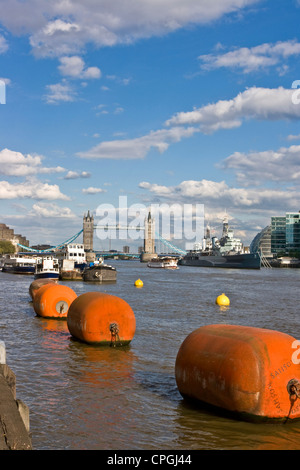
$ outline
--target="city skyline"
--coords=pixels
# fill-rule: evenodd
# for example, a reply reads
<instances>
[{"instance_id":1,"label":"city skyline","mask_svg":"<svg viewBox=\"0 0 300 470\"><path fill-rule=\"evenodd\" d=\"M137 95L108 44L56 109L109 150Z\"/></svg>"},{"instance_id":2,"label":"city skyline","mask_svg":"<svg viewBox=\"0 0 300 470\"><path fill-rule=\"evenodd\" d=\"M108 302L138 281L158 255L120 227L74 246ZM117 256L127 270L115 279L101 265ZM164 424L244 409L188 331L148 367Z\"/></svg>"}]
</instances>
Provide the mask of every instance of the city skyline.
<instances>
[{"instance_id":1,"label":"city skyline","mask_svg":"<svg viewBox=\"0 0 300 470\"><path fill-rule=\"evenodd\" d=\"M0 221L28 238L31 244L57 244L69 238L82 228L83 215L89 210L95 215L99 206L109 203L117 208L121 196L127 196L128 205L175 204L200 204L204 206L205 220L220 236L223 217L226 213L236 235L248 246L256 234L269 224L272 216L299 211L300 137L300 84L298 22L300 2L296 0L290 2L263 0L216 0L209 5L204 1L156 0L154 9L153 0L82 1L72 0L47 2L0 0L0 53L2 93L0 97ZM127 244L125 240L120 240L120 247Z\"/></svg>"}]
</instances>

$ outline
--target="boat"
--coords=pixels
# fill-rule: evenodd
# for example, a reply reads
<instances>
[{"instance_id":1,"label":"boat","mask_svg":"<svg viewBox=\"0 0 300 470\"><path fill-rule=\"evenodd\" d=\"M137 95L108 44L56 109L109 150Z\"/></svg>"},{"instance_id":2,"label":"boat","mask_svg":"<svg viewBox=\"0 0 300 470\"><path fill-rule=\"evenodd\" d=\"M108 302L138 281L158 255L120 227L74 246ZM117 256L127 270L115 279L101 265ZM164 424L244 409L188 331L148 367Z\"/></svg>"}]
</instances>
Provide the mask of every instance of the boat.
<instances>
[{"instance_id":1,"label":"boat","mask_svg":"<svg viewBox=\"0 0 300 470\"><path fill-rule=\"evenodd\" d=\"M82 280L83 277L82 272L83 272L79 267L75 267L75 263L74 260L64 259L61 266L60 267L59 279L62 280L70 280L68 281L75 280Z\"/></svg>"},{"instance_id":2,"label":"boat","mask_svg":"<svg viewBox=\"0 0 300 470\"><path fill-rule=\"evenodd\" d=\"M300 268L300 259L296 258L288 257L280 257L269 261L271 267L286 268Z\"/></svg>"},{"instance_id":3,"label":"boat","mask_svg":"<svg viewBox=\"0 0 300 470\"><path fill-rule=\"evenodd\" d=\"M88 282L98 282L100 283L105 282L115 282L117 278L117 273L116 268L109 265L104 264L103 260L99 260L101 261L96 261L92 263L87 267L83 271L82 275L83 281Z\"/></svg>"},{"instance_id":4,"label":"boat","mask_svg":"<svg viewBox=\"0 0 300 470\"><path fill-rule=\"evenodd\" d=\"M191 266L238 269L261 269L261 258L259 253L246 252L240 239L234 238L233 230L229 228L227 217L225 217L223 221L223 229L222 236L219 241L216 237L210 237L210 229L207 228L205 237L204 237L201 249L198 248L190 251L178 261L178 265Z\"/></svg>"},{"instance_id":5,"label":"boat","mask_svg":"<svg viewBox=\"0 0 300 470\"><path fill-rule=\"evenodd\" d=\"M36 279L45 279L43 278L52 279L59 279L59 264L58 259L52 256L47 255L42 257L37 258L37 260L34 277Z\"/></svg>"},{"instance_id":6,"label":"boat","mask_svg":"<svg viewBox=\"0 0 300 470\"><path fill-rule=\"evenodd\" d=\"M242 254L235 253L224 255L211 254L207 254L196 252L188 252L183 258L179 260L178 264L184 266L189 266L210 267L219 268L242 269L260 269L261 265L260 257L258 253L240 253Z\"/></svg>"},{"instance_id":7,"label":"boat","mask_svg":"<svg viewBox=\"0 0 300 470\"><path fill-rule=\"evenodd\" d=\"M178 259L173 257L167 256L163 257L159 257L151 259L147 264L147 267L151 268L155 268L174 269L178 269L177 262L178 264Z\"/></svg>"},{"instance_id":8,"label":"boat","mask_svg":"<svg viewBox=\"0 0 300 470\"><path fill-rule=\"evenodd\" d=\"M74 262L74 268L82 271L88 266L86 258L86 253L84 249L84 244L72 243L64 246L56 251L55 255L58 259L61 265L66 261Z\"/></svg>"},{"instance_id":9,"label":"boat","mask_svg":"<svg viewBox=\"0 0 300 470\"><path fill-rule=\"evenodd\" d=\"M36 261L35 257L19 254L15 255L6 255L2 260L2 272L17 274L33 275L35 271Z\"/></svg>"}]
</instances>

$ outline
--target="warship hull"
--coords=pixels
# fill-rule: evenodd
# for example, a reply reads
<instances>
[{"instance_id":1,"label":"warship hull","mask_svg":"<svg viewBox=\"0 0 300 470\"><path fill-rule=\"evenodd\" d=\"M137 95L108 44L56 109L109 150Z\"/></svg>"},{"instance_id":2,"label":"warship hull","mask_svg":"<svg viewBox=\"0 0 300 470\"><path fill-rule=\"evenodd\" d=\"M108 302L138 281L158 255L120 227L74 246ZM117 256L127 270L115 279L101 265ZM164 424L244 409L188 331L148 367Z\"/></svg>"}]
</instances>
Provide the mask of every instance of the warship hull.
<instances>
[{"instance_id":1,"label":"warship hull","mask_svg":"<svg viewBox=\"0 0 300 470\"><path fill-rule=\"evenodd\" d=\"M184 266L192 266L207 267L218 268L241 269L260 269L261 265L261 260L259 254L246 253L244 254L220 255L206 255L199 253L189 253L185 256L179 260L178 264Z\"/></svg>"}]
</instances>

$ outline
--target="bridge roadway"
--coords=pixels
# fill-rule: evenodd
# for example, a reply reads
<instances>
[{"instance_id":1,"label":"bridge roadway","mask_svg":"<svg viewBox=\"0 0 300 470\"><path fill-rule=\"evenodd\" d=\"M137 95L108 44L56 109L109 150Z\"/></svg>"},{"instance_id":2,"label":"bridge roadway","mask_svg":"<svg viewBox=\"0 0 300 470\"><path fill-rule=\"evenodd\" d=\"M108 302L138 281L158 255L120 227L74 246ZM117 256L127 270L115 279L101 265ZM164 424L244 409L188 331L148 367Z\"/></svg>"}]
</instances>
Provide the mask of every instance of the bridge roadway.
<instances>
[{"instance_id":1,"label":"bridge roadway","mask_svg":"<svg viewBox=\"0 0 300 470\"><path fill-rule=\"evenodd\" d=\"M115 251L104 252L95 250L94 253L96 254L96 258L112 258L116 256L133 258L139 259L140 258L140 254L131 253L127 253Z\"/></svg>"}]
</instances>

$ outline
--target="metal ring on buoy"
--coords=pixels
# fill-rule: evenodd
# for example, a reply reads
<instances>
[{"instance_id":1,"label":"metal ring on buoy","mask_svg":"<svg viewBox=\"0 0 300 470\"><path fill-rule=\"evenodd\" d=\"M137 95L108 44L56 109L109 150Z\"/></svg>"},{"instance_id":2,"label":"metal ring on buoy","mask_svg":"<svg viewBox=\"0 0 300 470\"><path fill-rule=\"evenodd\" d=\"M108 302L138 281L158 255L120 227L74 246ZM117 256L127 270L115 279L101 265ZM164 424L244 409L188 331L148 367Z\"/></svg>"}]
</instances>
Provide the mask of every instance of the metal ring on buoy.
<instances>
[{"instance_id":1,"label":"metal ring on buoy","mask_svg":"<svg viewBox=\"0 0 300 470\"><path fill-rule=\"evenodd\" d=\"M224 409L247 420L276 420L284 422L291 420L300 419L300 365L291 361L291 346L294 342L295 338L283 332L261 328L227 324L215 324L203 326L190 333L183 342L177 354L175 366L175 377L178 389L184 398L214 406L219 409Z\"/></svg>"},{"instance_id":2,"label":"metal ring on buoy","mask_svg":"<svg viewBox=\"0 0 300 470\"><path fill-rule=\"evenodd\" d=\"M49 318L62 318L66 319L67 317L69 307L73 301L77 298L77 295L70 287L54 283L54 284L49 283L41 287L36 293L33 299L33 307L37 315L42 317Z\"/></svg>"}]
</instances>

